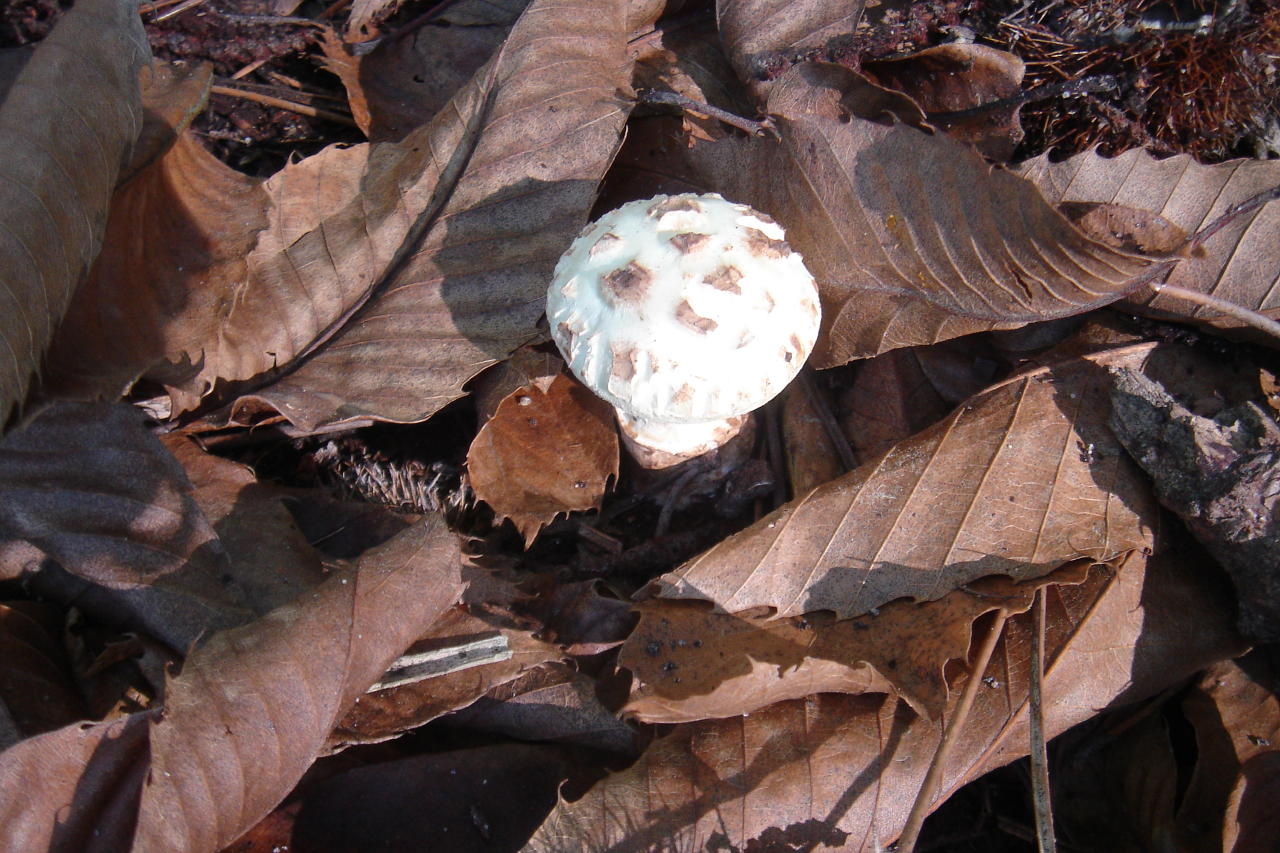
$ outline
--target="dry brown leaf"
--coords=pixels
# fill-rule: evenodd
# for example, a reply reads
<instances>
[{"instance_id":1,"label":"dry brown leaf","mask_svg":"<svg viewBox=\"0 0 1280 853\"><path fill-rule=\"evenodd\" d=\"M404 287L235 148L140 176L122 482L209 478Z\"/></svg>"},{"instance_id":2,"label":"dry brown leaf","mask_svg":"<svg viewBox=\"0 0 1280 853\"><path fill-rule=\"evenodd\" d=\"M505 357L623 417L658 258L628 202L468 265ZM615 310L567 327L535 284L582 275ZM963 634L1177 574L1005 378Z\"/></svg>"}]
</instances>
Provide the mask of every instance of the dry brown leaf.
<instances>
[{"instance_id":1,"label":"dry brown leaf","mask_svg":"<svg viewBox=\"0 0 1280 853\"><path fill-rule=\"evenodd\" d=\"M183 469L142 424L142 414L126 404L57 404L0 442L0 578L24 577L33 590L54 599L74 603L104 624L138 628L181 652L206 633L243 622L254 615L246 592L231 576L228 554L194 499L192 487Z\"/></svg>"},{"instance_id":2,"label":"dry brown leaf","mask_svg":"<svg viewBox=\"0 0 1280 853\"><path fill-rule=\"evenodd\" d=\"M0 428L24 398L47 345L77 286L101 246L110 196L143 125L138 83L139 70L149 61L149 46L135 7L117 0L86 0L60 19L52 34L36 50L6 90L0 108L0 149L6 153L0 171L0 281Z\"/></svg>"},{"instance_id":3,"label":"dry brown leaf","mask_svg":"<svg viewBox=\"0 0 1280 853\"><path fill-rule=\"evenodd\" d=\"M998 160L1007 160L1023 136L1018 114L1022 103L962 115L952 115L1017 95L1020 91L1025 68L1021 59L1010 53L978 44L956 43L936 46L901 58L864 63L861 70L882 85L904 92L920 105L932 124L955 138L971 143L983 155Z\"/></svg>"},{"instance_id":4,"label":"dry brown leaf","mask_svg":"<svg viewBox=\"0 0 1280 853\"><path fill-rule=\"evenodd\" d=\"M239 836L285 796L318 753L337 718L411 641L460 595L458 540L434 517L362 557L355 572L341 572L312 592L248 625L216 634L186 658L182 672L168 683L163 713L138 714L115 726L67 727L23 742L0 755L0 823L18 830L7 837L28 845L9 849L56 849L59 837L127 839L132 831L135 850L218 850ZM67 849L129 849L127 843L116 847ZM96 808L98 798L107 798L107 806Z\"/></svg>"},{"instance_id":5,"label":"dry brown leaf","mask_svg":"<svg viewBox=\"0 0 1280 853\"><path fill-rule=\"evenodd\" d=\"M502 634L512 655L505 660L475 666L409 684L375 692L361 697L336 726L329 740L328 751L334 751L355 744L376 743L393 737L474 702L494 688L517 678L523 672L546 662L562 660L565 656L558 648L535 637L530 631L496 626L455 606L435 623L427 634L416 641L409 651L444 647L464 640Z\"/></svg>"},{"instance_id":6,"label":"dry brown leaf","mask_svg":"<svg viewBox=\"0 0 1280 853\"><path fill-rule=\"evenodd\" d=\"M1261 160L1242 160L1212 165L1202 165L1186 154L1159 160L1142 150L1134 149L1109 159L1090 151L1053 164L1046 155L1020 165L1017 171L1037 186L1052 205L1075 202L1119 205L1155 213L1190 235L1202 229L1232 207L1280 184L1280 162ZM1275 258L1275 248L1280 242L1280 202L1272 201L1240 217L1204 242L1201 250L1179 261L1166 280L1171 284L1216 296L1272 316L1280 316L1280 267ZM1191 305L1164 295L1139 294L1136 301L1145 310L1164 317L1190 317L1228 327L1238 324L1207 307Z\"/></svg>"},{"instance_id":7,"label":"dry brown leaf","mask_svg":"<svg viewBox=\"0 0 1280 853\"><path fill-rule=\"evenodd\" d=\"M837 66L807 63L795 67L771 89L768 111L778 117L780 141L728 139L694 147L687 156L702 181L728 196L749 203L779 219L819 283L824 308L823 327L813 358L816 367L829 367L898 347L932 343L970 333L1082 313L1124 297L1165 266L1150 257L1114 249L1084 235L1048 204L1030 182L990 166L964 143L901 125L885 126L855 118L857 107L841 101L853 73Z\"/></svg>"},{"instance_id":8,"label":"dry brown leaf","mask_svg":"<svg viewBox=\"0 0 1280 853\"><path fill-rule=\"evenodd\" d=\"M384 145L373 148L362 192L345 221L349 235L334 234L332 218L293 244L280 260L282 277L306 267L308 288L342 310L266 320L272 325L299 326L289 342L254 339L256 353L269 349L282 364L306 348L314 354L266 388L240 400L238 416L264 404L282 413L302 430L372 418L404 422L424 419L461 394L462 383L535 336L548 275L558 257L585 220L599 180L618 145L627 107L617 92L627 86L624 4L573 6L539 0L524 13L501 50L434 121L390 150L417 176L412 191L425 197L405 207L399 202L410 190L385 169ZM386 218L413 220L393 258L368 258L360 235L380 218L364 207L388 203ZM349 253L355 277L369 280L353 287L297 253L323 249L330 254ZM366 303L358 305L339 296L346 290Z\"/></svg>"},{"instance_id":9,"label":"dry brown leaf","mask_svg":"<svg viewBox=\"0 0 1280 853\"><path fill-rule=\"evenodd\" d=\"M1156 508L1145 479L1108 430L1110 366L1141 366L1155 345L1142 344L1044 366L1017 375L970 399L948 418L916 436L899 442L878 458L792 502L658 580L650 589L663 597L709 600L726 613L771 606L782 617L829 609L844 619L904 596L929 601L983 575L1000 574L1019 579L1035 578L1077 558L1106 562L1127 551L1150 546Z\"/></svg>"},{"instance_id":10,"label":"dry brown leaf","mask_svg":"<svg viewBox=\"0 0 1280 853\"><path fill-rule=\"evenodd\" d=\"M1019 584L1000 578L982 580L930 602L895 601L881 607L878 614L842 621L825 612L782 620L716 612L694 602L656 600L636 605L642 619L621 650L617 663L630 670L636 681L624 712L652 723L686 722L751 713L769 704L823 692L860 693L897 692L919 713L937 719L947 700L944 664L967 656L973 623L983 614L999 609L1022 613L1031 606L1035 591L1046 584L1079 583L1086 579L1088 564L1074 564L1043 578Z\"/></svg>"},{"instance_id":11,"label":"dry brown leaf","mask_svg":"<svg viewBox=\"0 0 1280 853\"><path fill-rule=\"evenodd\" d=\"M618 475L619 449L612 408L571 377L560 374L545 392L535 386L526 386L509 395L473 440L466 460L470 479L477 498L491 505L498 520L510 518L529 546L543 526L565 513L599 508L609 480Z\"/></svg>"},{"instance_id":12,"label":"dry brown leaf","mask_svg":"<svg viewBox=\"0 0 1280 853\"><path fill-rule=\"evenodd\" d=\"M857 696L821 694L770 706L749 716L679 725L670 736L654 743L637 764L600 782L576 803L560 803L526 849L537 851L640 849L659 843L675 849L703 849L709 846L789 845L786 850L826 844L851 851L875 849L897 836L938 744L945 719L932 722L914 715L905 704L876 694ZM1226 590L1200 566L1153 560L1147 568L1139 554L1112 574L1099 572L1079 587L1052 587L1049 602L1046 725L1050 736L1096 714L1100 706L1139 699L1178 682L1206 664L1237 652L1242 647L1225 615ZM1027 752L1026 697L1031 618L1026 614L1011 618L987 670L961 737L943 770L938 804L964 783ZM947 717L962 685L954 685Z\"/></svg>"}]
</instances>

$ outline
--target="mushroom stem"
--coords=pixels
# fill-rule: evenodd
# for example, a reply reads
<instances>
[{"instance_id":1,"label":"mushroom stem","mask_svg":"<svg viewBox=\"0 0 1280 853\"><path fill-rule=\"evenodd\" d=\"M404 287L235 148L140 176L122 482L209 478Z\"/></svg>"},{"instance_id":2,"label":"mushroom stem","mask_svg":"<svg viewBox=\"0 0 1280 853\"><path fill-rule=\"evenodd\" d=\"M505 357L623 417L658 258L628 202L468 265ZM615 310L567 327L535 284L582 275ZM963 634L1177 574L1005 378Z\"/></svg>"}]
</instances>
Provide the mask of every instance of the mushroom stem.
<instances>
[{"instance_id":1,"label":"mushroom stem","mask_svg":"<svg viewBox=\"0 0 1280 853\"><path fill-rule=\"evenodd\" d=\"M723 445L740 432L749 415L741 415L720 419L681 423L630 416L621 411L616 411L624 444L639 463L645 468L658 469L670 467L708 452Z\"/></svg>"}]
</instances>

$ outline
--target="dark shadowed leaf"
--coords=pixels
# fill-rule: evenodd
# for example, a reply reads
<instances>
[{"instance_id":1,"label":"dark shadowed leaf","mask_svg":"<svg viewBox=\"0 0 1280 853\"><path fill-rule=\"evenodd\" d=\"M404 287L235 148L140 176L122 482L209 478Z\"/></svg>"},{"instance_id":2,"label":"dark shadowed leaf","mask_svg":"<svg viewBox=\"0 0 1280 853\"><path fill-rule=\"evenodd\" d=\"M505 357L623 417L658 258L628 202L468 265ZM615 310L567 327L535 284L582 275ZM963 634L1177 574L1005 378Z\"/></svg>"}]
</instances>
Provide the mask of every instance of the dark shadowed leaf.
<instances>
[{"instance_id":1,"label":"dark shadowed leaf","mask_svg":"<svg viewBox=\"0 0 1280 853\"><path fill-rule=\"evenodd\" d=\"M1013 54L977 44L956 43L936 46L902 58L864 63L861 70L879 83L910 95L926 114L932 124L957 139L973 144L982 154L997 160L1006 160L1024 135L1018 117L1021 102L995 108L975 109L1008 99L1020 92L1025 69L1023 61Z\"/></svg>"},{"instance_id":2,"label":"dark shadowed leaf","mask_svg":"<svg viewBox=\"0 0 1280 853\"><path fill-rule=\"evenodd\" d=\"M328 68L342 79L356 121L372 142L399 140L416 127L423 125L436 115L500 45L530 0L464 0L439 9L427 25L396 29L377 41L371 52L356 50L331 35L323 43ZM362 4L357 3L347 26L354 27Z\"/></svg>"},{"instance_id":3,"label":"dark shadowed leaf","mask_svg":"<svg viewBox=\"0 0 1280 853\"><path fill-rule=\"evenodd\" d=\"M619 461L618 438L613 422L613 408L571 377L560 374L545 391L533 384L516 390L503 401L472 442L467 459L468 473L477 498L491 505L499 522L509 517L529 545L541 529L561 514L598 508L610 479L617 476Z\"/></svg>"},{"instance_id":4,"label":"dark shadowed leaf","mask_svg":"<svg viewBox=\"0 0 1280 853\"><path fill-rule=\"evenodd\" d=\"M1155 514L1147 483L1107 429L1109 381L1106 366L1141 365L1154 347L1145 343L1034 369L1010 378L965 403L954 414L924 432L900 442L874 460L788 504L658 580L652 588L658 596L707 600L729 613L765 606L786 617L827 609L846 619L904 596L929 601L981 576L1000 573L1018 579L1035 578L1079 557L1104 562L1133 549L1149 547Z\"/></svg>"},{"instance_id":5,"label":"dark shadowed leaf","mask_svg":"<svg viewBox=\"0 0 1280 853\"><path fill-rule=\"evenodd\" d=\"M0 175L0 427L24 397L44 351L76 287L101 246L107 206L118 175L126 165L143 122L137 75L149 59L149 48L135 7L117 0L86 0L64 17L9 84L0 103L0 149L5 152Z\"/></svg>"},{"instance_id":6,"label":"dark shadowed leaf","mask_svg":"<svg viewBox=\"0 0 1280 853\"><path fill-rule=\"evenodd\" d=\"M728 139L695 147L688 155L702 181L734 199L747 202L777 218L819 283L824 308L823 327L813 358L817 367L828 367L898 347L931 343L969 333L1082 313L1126 296L1162 266L1150 257L1114 249L1084 235L1048 204L1030 182L990 166L964 143L901 125L885 126L855 118L857 107L842 100L852 82L851 72L837 66L806 64L794 67L771 91L768 110L777 116L781 141Z\"/></svg>"},{"instance_id":7,"label":"dark shadowed leaf","mask_svg":"<svg viewBox=\"0 0 1280 853\"><path fill-rule=\"evenodd\" d=\"M64 612L62 608L46 603L15 601L0 604L0 706L24 737L55 729L87 716L85 703L72 676L70 662L62 643ZM10 745L0 738L0 751Z\"/></svg>"},{"instance_id":8,"label":"dark shadowed leaf","mask_svg":"<svg viewBox=\"0 0 1280 853\"><path fill-rule=\"evenodd\" d=\"M721 40L740 79L760 92L768 86L768 82L806 50L836 50L849 40L862 17L865 0L721 0L717 1L717 18Z\"/></svg>"},{"instance_id":9,"label":"dark shadowed leaf","mask_svg":"<svg viewBox=\"0 0 1280 853\"><path fill-rule=\"evenodd\" d=\"M319 752L332 725L394 658L456 599L461 591L457 539L432 517L361 558L354 571L342 571L315 590L249 624L216 634L187 657L180 674L169 680L163 711L134 715L110 725L71 726L30 739L0 754L0 821L28 846L4 849L126 850L131 832L136 850L218 850L238 837L285 796ZM81 847L61 845L63 837L80 840ZM95 846L88 838L112 839L106 846Z\"/></svg>"},{"instance_id":10,"label":"dark shadowed leaf","mask_svg":"<svg viewBox=\"0 0 1280 853\"><path fill-rule=\"evenodd\" d=\"M299 850L362 853L372 850L436 850L451 853L483 853L519 849L555 801L557 789L569 770L564 752L554 746L508 743L409 758L358 768L318 784L305 800L295 823L293 840Z\"/></svg>"},{"instance_id":11,"label":"dark shadowed leaf","mask_svg":"<svg viewBox=\"0 0 1280 853\"><path fill-rule=\"evenodd\" d=\"M232 576L228 555L194 499L192 487L180 465L143 425L140 411L123 404L57 404L0 442L0 578L25 577L31 588L59 601L73 602L105 624L141 629L182 652L203 634L251 619L251 602Z\"/></svg>"},{"instance_id":12,"label":"dark shadowed leaf","mask_svg":"<svg viewBox=\"0 0 1280 853\"><path fill-rule=\"evenodd\" d=\"M906 704L878 694L855 696L825 694L779 703L745 717L683 724L652 746L635 766L601 781L576 803L561 802L528 845L534 851L634 850L656 845L677 849L737 848L822 849L822 844L849 851L880 849L897 836L934 754L964 678L954 685L946 717L935 722L916 716ZM1053 587L1049 602L1046 727L1051 735L1095 714L1100 706L1138 699L1178 682L1207 663L1235 653L1241 645L1219 607L1226 599L1220 582L1200 566L1147 562L1138 554L1114 573L1099 572L1081 587ZM964 783L1027 752L1026 700L1030 615L1012 617L985 675L963 733L944 768L937 805Z\"/></svg>"}]
</instances>

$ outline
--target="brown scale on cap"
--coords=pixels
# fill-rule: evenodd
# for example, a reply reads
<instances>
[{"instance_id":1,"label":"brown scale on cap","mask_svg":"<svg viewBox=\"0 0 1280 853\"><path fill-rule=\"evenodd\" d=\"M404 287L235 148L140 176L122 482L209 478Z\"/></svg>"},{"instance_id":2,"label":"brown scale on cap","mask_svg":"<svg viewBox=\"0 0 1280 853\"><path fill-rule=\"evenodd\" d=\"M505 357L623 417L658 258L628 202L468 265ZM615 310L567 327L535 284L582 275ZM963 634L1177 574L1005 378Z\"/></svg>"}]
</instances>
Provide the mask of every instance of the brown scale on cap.
<instances>
[{"instance_id":1,"label":"brown scale on cap","mask_svg":"<svg viewBox=\"0 0 1280 853\"><path fill-rule=\"evenodd\" d=\"M689 254L702 248L710 239L710 235L697 233L680 233L672 236L668 241L682 254Z\"/></svg>"},{"instance_id":2,"label":"brown scale on cap","mask_svg":"<svg viewBox=\"0 0 1280 853\"><path fill-rule=\"evenodd\" d=\"M686 383L676 390L672 396L672 403L679 405L686 405L692 401L694 396L694 391L692 387Z\"/></svg>"},{"instance_id":3,"label":"brown scale on cap","mask_svg":"<svg viewBox=\"0 0 1280 853\"><path fill-rule=\"evenodd\" d=\"M764 232L753 228L745 228L745 242L747 247L752 253L762 257L779 258L791 254L791 248L785 240L779 240L768 237Z\"/></svg>"},{"instance_id":4,"label":"brown scale on cap","mask_svg":"<svg viewBox=\"0 0 1280 853\"><path fill-rule=\"evenodd\" d=\"M611 271L603 277L603 290L614 304L638 303L643 300L653 277L649 270L632 261L623 268Z\"/></svg>"},{"instance_id":5,"label":"brown scale on cap","mask_svg":"<svg viewBox=\"0 0 1280 853\"><path fill-rule=\"evenodd\" d=\"M737 295L741 295L742 291L738 283L743 276L740 270L733 266L723 265L704 279L705 283L718 290L727 292Z\"/></svg>"},{"instance_id":6,"label":"brown scale on cap","mask_svg":"<svg viewBox=\"0 0 1280 853\"><path fill-rule=\"evenodd\" d=\"M564 342L566 348L571 350L574 338L574 332L567 322L560 322L557 327L561 338Z\"/></svg>"},{"instance_id":7,"label":"brown scale on cap","mask_svg":"<svg viewBox=\"0 0 1280 853\"><path fill-rule=\"evenodd\" d=\"M618 244L622 242L622 238L611 232L606 232L592 245L589 251L589 255L593 258L604 252L611 250Z\"/></svg>"},{"instance_id":8,"label":"brown scale on cap","mask_svg":"<svg viewBox=\"0 0 1280 853\"><path fill-rule=\"evenodd\" d=\"M676 311L676 317L679 322L688 327L704 334L713 331L718 325L715 321L697 314L687 300L681 302Z\"/></svg>"},{"instance_id":9,"label":"brown scale on cap","mask_svg":"<svg viewBox=\"0 0 1280 853\"><path fill-rule=\"evenodd\" d=\"M656 219L667 213L681 211L701 212L702 208L697 202L691 199L677 196L667 198L650 206L646 212L647 216Z\"/></svg>"},{"instance_id":10,"label":"brown scale on cap","mask_svg":"<svg viewBox=\"0 0 1280 853\"><path fill-rule=\"evenodd\" d=\"M610 375L622 382L629 382L636 374L636 367L639 355L638 351L632 346L627 344L621 345L615 343L611 345L612 361Z\"/></svg>"}]
</instances>

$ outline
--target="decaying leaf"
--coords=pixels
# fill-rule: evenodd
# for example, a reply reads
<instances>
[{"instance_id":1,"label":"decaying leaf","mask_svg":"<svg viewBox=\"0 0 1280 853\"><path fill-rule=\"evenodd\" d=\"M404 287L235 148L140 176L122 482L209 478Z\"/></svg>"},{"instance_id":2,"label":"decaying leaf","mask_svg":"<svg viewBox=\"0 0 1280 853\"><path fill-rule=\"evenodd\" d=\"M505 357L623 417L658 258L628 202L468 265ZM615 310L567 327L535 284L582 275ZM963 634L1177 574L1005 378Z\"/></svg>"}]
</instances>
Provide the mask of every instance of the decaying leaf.
<instances>
[{"instance_id":1,"label":"decaying leaf","mask_svg":"<svg viewBox=\"0 0 1280 853\"><path fill-rule=\"evenodd\" d=\"M149 60L149 47L135 8L117 0L86 0L64 17L4 90L0 111L0 150L6 152L0 170L0 371L0 427L24 397L44 351L77 286L101 245L108 204L119 173L126 166L143 123L137 73Z\"/></svg>"},{"instance_id":2,"label":"decaying leaf","mask_svg":"<svg viewBox=\"0 0 1280 853\"><path fill-rule=\"evenodd\" d=\"M898 833L930 763L960 688L955 684L945 719L932 722L915 715L905 704L875 693L857 696L825 694L779 703L743 717L683 724L654 744L635 765L598 783L581 800L560 803L527 848L538 852L645 848L654 843L680 850L732 845L740 849L772 845L819 849L823 844L850 851L883 849ZM1094 715L1101 706L1138 699L1178 682L1209 662L1242 648L1220 606L1226 599L1220 581L1194 565L1147 559L1135 554L1112 575L1098 572L1083 586L1053 588L1049 609L1046 726L1051 735ZM1011 617L986 673L964 731L944 769L937 805L965 782L1025 754L1030 614Z\"/></svg>"},{"instance_id":3,"label":"decaying leaf","mask_svg":"<svg viewBox=\"0 0 1280 853\"><path fill-rule=\"evenodd\" d=\"M1051 204L1078 203L1113 204L1154 213L1191 235L1201 230L1236 205L1280 185L1280 162L1264 160L1241 160L1212 165L1202 165L1186 154L1159 160L1146 152L1135 148L1111 159L1090 151L1053 164L1047 154L1021 165L1017 171L1036 185ZM1242 215L1203 242L1189 257L1180 260L1166 279L1170 284L1216 296L1265 314L1280 316L1280 264L1276 261L1275 248L1280 242L1280 202L1273 201ZM1210 308L1147 293L1134 296L1137 303L1157 316L1181 318L1189 317L1227 327L1237 324Z\"/></svg>"},{"instance_id":4,"label":"decaying leaf","mask_svg":"<svg viewBox=\"0 0 1280 853\"><path fill-rule=\"evenodd\" d=\"M14 724L14 734L26 737L55 729L87 717L86 704L72 676L69 660L62 643L64 613L60 607L46 603L23 601L0 603L0 675L0 715L7 716ZM0 752L11 745L0 730Z\"/></svg>"},{"instance_id":5,"label":"decaying leaf","mask_svg":"<svg viewBox=\"0 0 1280 853\"><path fill-rule=\"evenodd\" d=\"M1034 578L1080 557L1104 563L1127 551L1150 547L1155 510L1146 482L1106 426L1109 388L1108 366L1140 366L1155 345L1142 344L1028 370L992 387L928 430L900 442L874 460L788 504L655 582L651 590L660 596L711 601L725 613L767 606L783 617L830 609L841 618L859 615L900 597L931 600L983 575L1002 574L1017 579Z\"/></svg>"},{"instance_id":6,"label":"decaying leaf","mask_svg":"<svg viewBox=\"0 0 1280 853\"><path fill-rule=\"evenodd\" d=\"M896 692L919 713L937 719L947 700L944 664L967 656L973 623L983 614L999 609L1021 613L1030 607L1036 590L1046 584L1081 583L1087 573L1088 564L1077 564L1024 584L996 578L976 582L932 602L897 601L856 619L837 620L828 612L784 619L720 613L694 602L656 600L636 605L642 619L621 650L618 663L632 672L636 682L624 711L646 722L684 722L752 713L768 704L825 692L853 693Z\"/></svg>"},{"instance_id":7,"label":"decaying leaf","mask_svg":"<svg viewBox=\"0 0 1280 853\"><path fill-rule=\"evenodd\" d=\"M617 476L619 461L618 439L611 407L571 377L560 374L544 392L536 386L525 386L507 397L473 440L466 462L475 496L491 505L498 519L510 518L529 545L542 527L560 515L599 507L609 480Z\"/></svg>"},{"instance_id":8,"label":"decaying leaf","mask_svg":"<svg viewBox=\"0 0 1280 853\"><path fill-rule=\"evenodd\" d=\"M780 141L728 139L694 147L687 156L702 182L777 217L818 281L823 301L823 328L813 358L817 367L828 367L898 347L931 343L960 335L1082 313L1126 296L1166 265L1165 258L1117 250L1084 235L1049 205L1030 182L990 166L964 143L902 125L885 126L856 118L858 108L843 102L852 74L841 67L808 63L796 66L772 88L767 109L778 118Z\"/></svg>"},{"instance_id":9,"label":"decaying leaf","mask_svg":"<svg viewBox=\"0 0 1280 853\"><path fill-rule=\"evenodd\" d=\"M196 502L191 484L181 466L142 424L142 414L126 404L57 404L0 442L0 578L24 577L32 588L55 600L73 602L103 623L143 630L181 652L206 633L243 622L254 615L246 590L232 578L227 552Z\"/></svg>"}]
</instances>

